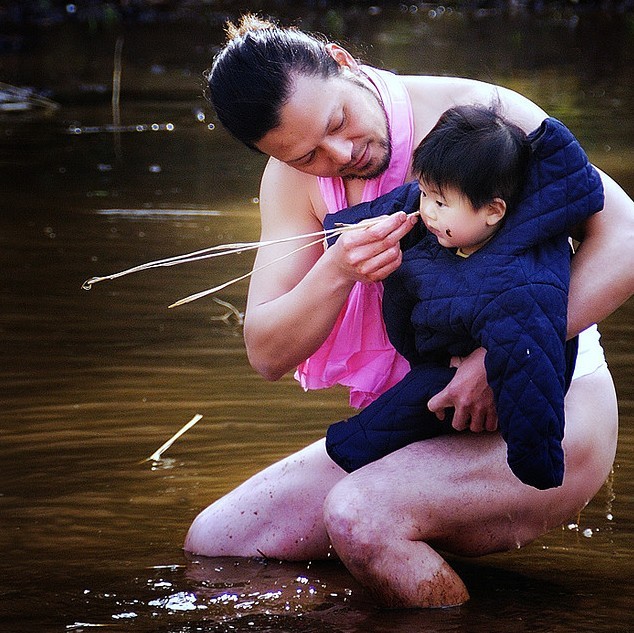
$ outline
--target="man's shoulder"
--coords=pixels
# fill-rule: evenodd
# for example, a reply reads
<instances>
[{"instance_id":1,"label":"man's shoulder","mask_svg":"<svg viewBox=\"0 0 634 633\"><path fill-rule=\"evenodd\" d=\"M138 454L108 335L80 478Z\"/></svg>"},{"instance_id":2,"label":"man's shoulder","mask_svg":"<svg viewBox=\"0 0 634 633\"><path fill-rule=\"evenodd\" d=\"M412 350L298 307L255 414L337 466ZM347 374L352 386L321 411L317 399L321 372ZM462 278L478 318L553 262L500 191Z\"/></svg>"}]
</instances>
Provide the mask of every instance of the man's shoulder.
<instances>
[{"instance_id":1,"label":"man's shoulder","mask_svg":"<svg viewBox=\"0 0 634 633\"><path fill-rule=\"evenodd\" d=\"M415 127L415 143L419 142L437 122L443 112L449 108L458 104L475 103L490 103L495 93L496 86L476 80L459 77L454 77L423 75L403 75L401 78L409 96L411 104Z\"/></svg>"},{"instance_id":2,"label":"man's shoulder","mask_svg":"<svg viewBox=\"0 0 634 633\"><path fill-rule=\"evenodd\" d=\"M296 217L306 214L321 219L327 211L319 189L318 179L314 176L303 173L274 158L269 158L262 177L260 191L260 206L263 211L269 209L277 216L282 216L286 213Z\"/></svg>"},{"instance_id":3,"label":"man's shoulder","mask_svg":"<svg viewBox=\"0 0 634 633\"><path fill-rule=\"evenodd\" d=\"M495 85L478 80L464 77L433 75L399 75L403 83L411 96L423 96L427 99L446 99L448 95L465 99L469 99L469 95L481 95L488 94L497 89Z\"/></svg>"},{"instance_id":4,"label":"man's shoulder","mask_svg":"<svg viewBox=\"0 0 634 633\"><path fill-rule=\"evenodd\" d=\"M300 197L305 194L312 196L313 192L318 191L319 187L318 180L316 176L304 173L274 158L270 157L268 160L263 173L261 183L263 189L273 188L278 191L287 191L292 195L296 195Z\"/></svg>"}]
</instances>

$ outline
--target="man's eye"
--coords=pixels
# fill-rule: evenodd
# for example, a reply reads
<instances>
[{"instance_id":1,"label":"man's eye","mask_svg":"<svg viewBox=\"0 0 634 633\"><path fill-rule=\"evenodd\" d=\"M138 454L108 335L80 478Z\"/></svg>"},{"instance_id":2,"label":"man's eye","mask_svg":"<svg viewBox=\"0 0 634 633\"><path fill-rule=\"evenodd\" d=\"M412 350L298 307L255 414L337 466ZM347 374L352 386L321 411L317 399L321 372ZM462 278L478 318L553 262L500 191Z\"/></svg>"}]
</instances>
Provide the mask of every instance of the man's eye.
<instances>
[{"instance_id":1,"label":"man's eye","mask_svg":"<svg viewBox=\"0 0 634 633\"><path fill-rule=\"evenodd\" d=\"M333 130L333 132L336 132L342 129L346 121L346 117L344 112L342 115L342 116L341 120L336 126Z\"/></svg>"},{"instance_id":2,"label":"man's eye","mask_svg":"<svg viewBox=\"0 0 634 633\"><path fill-rule=\"evenodd\" d=\"M315 157L315 152L313 151L307 156L299 163L299 166L306 166L313 162L313 161Z\"/></svg>"}]
</instances>

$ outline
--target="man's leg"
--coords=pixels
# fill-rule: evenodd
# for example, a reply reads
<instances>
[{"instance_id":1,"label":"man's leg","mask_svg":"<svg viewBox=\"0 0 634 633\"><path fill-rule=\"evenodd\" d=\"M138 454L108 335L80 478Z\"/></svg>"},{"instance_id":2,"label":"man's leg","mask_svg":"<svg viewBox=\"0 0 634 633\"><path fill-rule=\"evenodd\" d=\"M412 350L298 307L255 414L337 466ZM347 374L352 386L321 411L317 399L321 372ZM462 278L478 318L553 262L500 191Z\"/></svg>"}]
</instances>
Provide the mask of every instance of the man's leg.
<instances>
[{"instance_id":1,"label":"man's leg","mask_svg":"<svg viewBox=\"0 0 634 633\"><path fill-rule=\"evenodd\" d=\"M562 487L541 491L523 484L512 474L506 463L506 447L499 434L463 434L440 437L410 445L353 473L335 485L325 503L325 524L336 552L352 574L386 605L404 607L448 606L461 603L469 597L460 579L434 548L461 555L474 556L506 550L526 544L578 513L600 488L610 471L616 447L617 421L616 400L610 375L606 368L572 382L566 401L566 433L564 443L566 471Z\"/></svg>"},{"instance_id":2,"label":"man's leg","mask_svg":"<svg viewBox=\"0 0 634 633\"><path fill-rule=\"evenodd\" d=\"M323 524L323 502L331 487L347 474L326 455L324 441L320 440L258 473L235 489L212 504L200 513L190 527L184 546L186 551L207 556L263 556L287 560L304 560L326 558L330 549L329 539Z\"/></svg>"}]
</instances>

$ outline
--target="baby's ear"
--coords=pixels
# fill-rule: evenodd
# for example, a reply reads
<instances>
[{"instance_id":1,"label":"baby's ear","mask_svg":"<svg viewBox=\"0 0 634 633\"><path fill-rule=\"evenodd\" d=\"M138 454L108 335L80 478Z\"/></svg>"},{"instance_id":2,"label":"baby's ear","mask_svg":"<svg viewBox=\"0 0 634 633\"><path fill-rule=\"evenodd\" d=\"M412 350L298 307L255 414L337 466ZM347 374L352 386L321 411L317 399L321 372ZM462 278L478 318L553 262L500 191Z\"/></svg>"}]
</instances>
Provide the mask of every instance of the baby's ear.
<instances>
[{"instance_id":1,"label":"baby's ear","mask_svg":"<svg viewBox=\"0 0 634 633\"><path fill-rule=\"evenodd\" d=\"M504 218L506 211L506 203L503 199L499 198L494 198L491 202L487 203L486 207L487 219L487 223L489 226L493 226L500 222Z\"/></svg>"}]
</instances>

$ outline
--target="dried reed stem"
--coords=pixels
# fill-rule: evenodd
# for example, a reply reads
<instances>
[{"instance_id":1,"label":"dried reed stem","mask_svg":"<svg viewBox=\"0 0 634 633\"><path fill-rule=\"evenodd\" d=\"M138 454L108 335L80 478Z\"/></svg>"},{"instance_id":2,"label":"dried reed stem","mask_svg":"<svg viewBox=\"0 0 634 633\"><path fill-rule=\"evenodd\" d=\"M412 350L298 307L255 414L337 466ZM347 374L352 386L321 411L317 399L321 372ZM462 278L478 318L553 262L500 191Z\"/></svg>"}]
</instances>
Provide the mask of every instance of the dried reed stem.
<instances>
[{"instance_id":1,"label":"dried reed stem","mask_svg":"<svg viewBox=\"0 0 634 633\"><path fill-rule=\"evenodd\" d=\"M193 294L179 300L168 306L168 308L177 307L214 293L218 292L229 286L242 280L246 279L255 273L268 267L304 249L315 245L321 242L323 240L320 238L295 249L286 254L271 261L263 265L253 269L247 273L210 289Z\"/></svg>"},{"instance_id":2,"label":"dried reed stem","mask_svg":"<svg viewBox=\"0 0 634 633\"><path fill-rule=\"evenodd\" d=\"M337 224L335 228L306 234L265 241L219 245L185 254L145 263L110 275L90 278L82 284L82 289L90 290L94 284L108 280L112 280L133 273L154 268L172 266L230 254L237 254L251 250L302 239L318 238L250 271L250 272L228 281L213 288L190 295L171 304L169 308L176 307L215 293L233 284L248 278L255 273L288 257L302 250L313 246L332 236L336 236L351 230L365 229L376 224L385 218L381 217L365 219L355 224ZM420 215L419 210L407 215L411 217Z\"/></svg>"},{"instance_id":3,"label":"dried reed stem","mask_svg":"<svg viewBox=\"0 0 634 633\"><path fill-rule=\"evenodd\" d=\"M204 416L197 414L176 433L144 461L159 461L163 452L164 452L180 437L200 420Z\"/></svg>"},{"instance_id":4,"label":"dried reed stem","mask_svg":"<svg viewBox=\"0 0 634 633\"><path fill-rule=\"evenodd\" d=\"M82 289L90 290L93 285L102 281L111 280L133 273L160 267L167 267L230 254L237 254L267 246L300 239L319 236L323 238L326 233L330 236L330 232L319 232L267 241L218 245L190 253L148 262L110 275L90 278L82 284ZM336 229L334 230L338 233L341 229Z\"/></svg>"}]
</instances>

